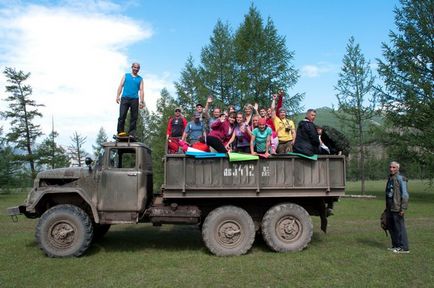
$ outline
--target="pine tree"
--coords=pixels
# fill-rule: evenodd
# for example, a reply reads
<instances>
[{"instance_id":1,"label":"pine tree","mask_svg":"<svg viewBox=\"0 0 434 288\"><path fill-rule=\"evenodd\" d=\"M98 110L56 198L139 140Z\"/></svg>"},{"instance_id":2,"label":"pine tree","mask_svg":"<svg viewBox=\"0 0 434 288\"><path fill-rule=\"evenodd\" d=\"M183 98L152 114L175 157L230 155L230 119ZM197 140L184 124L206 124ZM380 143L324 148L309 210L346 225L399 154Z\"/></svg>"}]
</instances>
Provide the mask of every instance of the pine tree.
<instances>
[{"instance_id":1,"label":"pine tree","mask_svg":"<svg viewBox=\"0 0 434 288\"><path fill-rule=\"evenodd\" d=\"M343 59L343 65L339 74L339 79L335 90L337 90L338 110L335 114L346 126L350 128L351 139L355 139L355 143L358 148L357 155L358 153L359 168L361 183L361 193L363 194L365 190L365 166L364 164L366 156L366 130L368 122L376 115L377 93L375 85L375 78L372 74L369 61L367 61L361 51L359 44L355 43L354 37L351 37L346 48L346 53Z\"/></svg>"},{"instance_id":2,"label":"pine tree","mask_svg":"<svg viewBox=\"0 0 434 288\"><path fill-rule=\"evenodd\" d=\"M64 148L56 143L56 138L58 137L58 133L53 129L47 138L43 140L43 141L37 150L38 159L37 164L43 167L47 167L52 169L65 167L69 167L70 161L69 163L69 158Z\"/></svg>"},{"instance_id":3,"label":"pine tree","mask_svg":"<svg viewBox=\"0 0 434 288\"><path fill-rule=\"evenodd\" d=\"M98 159L100 156L102 152L103 144L104 143L108 141L108 138L106 133L103 127L101 127L98 132L95 145L92 145L93 153L95 157L95 159Z\"/></svg>"},{"instance_id":4,"label":"pine tree","mask_svg":"<svg viewBox=\"0 0 434 288\"><path fill-rule=\"evenodd\" d=\"M198 68L194 66L194 61L191 55L187 60L185 67L181 73L181 78L178 82L174 82L178 97L177 101L178 105L182 107L187 113L193 112L197 103L205 103L208 94L200 78L199 72Z\"/></svg>"},{"instance_id":5,"label":"pine tree","mask_svg":"<svg viewBox=\"0 0 434 288\"><path fill-rule=\"evenodd\" d=\"M433 68L434 56L434 0L401 0L401 7L395 10L395 19L396 31L389 32L390 45L383 43L383 55L385 60L378 60L378 71L384 81L386 90L382 92L383 109L389 129L387 131L388 144L393 145L394 155L400 161L405 159L408 165L413 161L428 171L431 178L434 173L434 126L432 122L434 117L434 72Z\"/></svg>"},{"instance_id":6,"label":"pine tree","mask_svg":"<svg viewBox=\"0 0 434 288\"><path fill-rule=\"evenodd\" d=\"M204 85L207 89L209 94L213 95L214 100L213 104L217 106L222 107L232 104L238 104L239 100L238 92L236 89L236 81L238 73L237 66L235 60L235 49L233 37L228 24L223 24L219 19L210 38L210 44L204 47L201 54L201 65L199 73Z\"/></svg>"},{"instance_id":7,"label":"pine tree","mask_svg":"<svg viewBox=\"0 0 434 288\"><path fill-rule=\"evenodd\" d=\"M286 91L295 84L299 76L292 63L294 56L293 52L288 51L284 37L279 36L272 20L269 17L265 25L263 20L256 8L252 4L247 15L245 15L244 21L237 30L235 34L235 53L236 61L240 71L237 83L237 87L241 96L241 103L255 102L264 107L270 107L271 95L281 88ZM293 111L299 110L299 106L303 96L302 94L295 94L285 100L285 106Z\"/></svg>"},{"instance_id":8,"label":"pine tree","mask_svg":"<svg viewBox=\"0 0 434 288\"><path fill-rule=\"evenodd\" d=\"M83 148L83 146L86 141L86 137L84 137L79 134L78 134L76 130L73 135L70 139L72 142L68 148L68 152L73 162L73 164L75 164L80 167L81 167L87 154Z\"/></svg>"},{"instance_id":9,"label":"pine tree","mask_svg":"<svg viewBox=\"0 0 434 288\"><path fill-rule=\"evenodd\" d=\"M24 150L27 153L23 156L18 156L19 159L28 163L30 168L33 179L36 176L34 146L36 138L42 135L42 133L39 125L34 124L35 117L42 117L42 115L37 109L37 108L45 105L38 104L29 97L32 95L32 89L30 85L26 85L25 83L30 76L30 73L25 73L22 71L16 71L14 68L6 67L3 72L6 77L8 83L10 84L6 86L6 92L10 94L5 100L9 102L9 110L1 113L3 117L10 120L10 130L6 135L7 141L16 144L16 148Z\"/></svg>"}]
</instances>

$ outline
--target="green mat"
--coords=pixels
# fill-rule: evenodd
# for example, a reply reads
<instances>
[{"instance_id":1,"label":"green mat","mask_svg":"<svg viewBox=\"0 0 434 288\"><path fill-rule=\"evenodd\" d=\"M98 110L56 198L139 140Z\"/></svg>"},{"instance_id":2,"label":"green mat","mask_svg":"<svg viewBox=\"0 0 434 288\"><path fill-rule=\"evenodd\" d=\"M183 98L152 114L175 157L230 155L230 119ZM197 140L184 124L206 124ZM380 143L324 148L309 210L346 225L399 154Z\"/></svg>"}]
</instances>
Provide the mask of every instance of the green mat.
<instances>
[{"instance_id":1,"label":"green mat","mask_svg":"<svg viewBox=\"0 0 434 288\"><path fill-rule=\"evenodd\" d=\"M292 152L288 152L289 155L297 156L305 158L312 160L316 160L318 159L318 155L315 154L311 156L308 156L304 154Z\"/></svg>"},{"instance_id":2,"label":"green mat","mask_svg":"<svg viewBox=\"0 0 434 288\"><path fill-rule=\"evenodd\" d=\"M230 162L243 161L258 160L259 158L259 156L251 155L252 154L239 153L231 152L233 153L228 153Z\"/></svg>"}]
</instances>

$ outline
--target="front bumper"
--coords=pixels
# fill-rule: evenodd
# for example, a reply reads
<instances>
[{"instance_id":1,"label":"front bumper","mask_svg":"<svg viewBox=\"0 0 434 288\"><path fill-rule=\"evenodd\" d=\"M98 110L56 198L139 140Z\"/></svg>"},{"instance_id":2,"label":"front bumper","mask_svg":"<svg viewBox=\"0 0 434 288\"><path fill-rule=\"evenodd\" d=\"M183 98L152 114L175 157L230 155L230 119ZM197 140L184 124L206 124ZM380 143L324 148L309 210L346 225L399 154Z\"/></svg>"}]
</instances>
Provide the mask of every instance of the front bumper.
<instances>
[{"instance_id":1,"label":"front bumper","mask_svg":"<svg viewBox=\"0 0 434 288\"><path fill-rule=\"evenodd\" d=\"M26 207L23 205L19 205L21 206L16 206L7 208L7 214L10 216L14 216L22 214L25 214L26 210Z\"/></svg>"}]
</instances>

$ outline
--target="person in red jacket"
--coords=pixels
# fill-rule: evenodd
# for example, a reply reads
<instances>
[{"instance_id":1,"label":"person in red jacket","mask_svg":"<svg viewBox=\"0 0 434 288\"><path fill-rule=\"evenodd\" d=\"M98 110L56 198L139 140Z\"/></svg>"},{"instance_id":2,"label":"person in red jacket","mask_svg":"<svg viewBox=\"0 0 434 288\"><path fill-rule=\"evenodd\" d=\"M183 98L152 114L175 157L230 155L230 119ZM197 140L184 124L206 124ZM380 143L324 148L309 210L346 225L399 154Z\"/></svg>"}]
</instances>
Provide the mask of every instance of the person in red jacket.
<instances>
[{"instance_id":1,"label":"person in red jacket","mask_svg":"<svg viewBox=\"0 0 434 288\"><path fill-rule=\"evenodd\" d=\"M166 133L166 137L168 138L172 137L173 138L181 138L183 134L184 130L187 125L187 120L181 114L181 109L176 107L174 116L170 117L169 119Z\"/></svg>"}]
</instances>

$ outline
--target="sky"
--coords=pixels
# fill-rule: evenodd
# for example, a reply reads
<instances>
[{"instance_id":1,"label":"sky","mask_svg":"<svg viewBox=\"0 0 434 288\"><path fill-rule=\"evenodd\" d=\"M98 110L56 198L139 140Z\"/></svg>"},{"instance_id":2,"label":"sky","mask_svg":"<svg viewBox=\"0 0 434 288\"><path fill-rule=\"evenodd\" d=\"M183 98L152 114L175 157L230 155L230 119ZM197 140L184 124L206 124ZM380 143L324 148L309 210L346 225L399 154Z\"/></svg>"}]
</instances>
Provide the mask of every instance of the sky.
<instances>
[{"instance_id":1,"label":"sky","mask_svg":"<svg viewBox=\"0 0 434 288\"><path fill-rule=\"evenodd\" d=\"M335 87L342 64L349 38L354 37L366 59L371 61L372 69L376 68L376 58L382 58L382 43L388 43L390 31L395 29L393 9L399 4L399 0L369 0L359 1L337 0L257 0L253 1L235 0L128 0L124 1L94 0L34 1L0 0L0 70L10 67L32 73L27 83L33 87L32 99L46 106L39 108L44 117L36 120L45 135L38 140L39 142L51 132L52 122L59 135L57 141L64 147L70 145L74 131L87 138L84 148L90 153L99 130L102 126L108 135L115 134L119 107L115 101L117 87L123 74L130 71L131 62L139 62L141 66L140 74L144 79L145 103L153 111L162 88L167 88L172 96L176 97L174 82L179 80L181 72L190 54L199 65L201 49L208 44L214 27L219 19L228 24L234 32L243 21L251 5L255 6L264 19L271 18L280 36L285 37L288 50L294 52L293 64L300 74L298 82L287 94L306 93L302 105L306 108L330 107L337 104ZM0 76L0 110L4 111L7 107L5 88L6 80L2 72ZM10 124L3 119L0 123L4 134L9 130Z\"/></svg>"}]
</instances>

